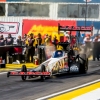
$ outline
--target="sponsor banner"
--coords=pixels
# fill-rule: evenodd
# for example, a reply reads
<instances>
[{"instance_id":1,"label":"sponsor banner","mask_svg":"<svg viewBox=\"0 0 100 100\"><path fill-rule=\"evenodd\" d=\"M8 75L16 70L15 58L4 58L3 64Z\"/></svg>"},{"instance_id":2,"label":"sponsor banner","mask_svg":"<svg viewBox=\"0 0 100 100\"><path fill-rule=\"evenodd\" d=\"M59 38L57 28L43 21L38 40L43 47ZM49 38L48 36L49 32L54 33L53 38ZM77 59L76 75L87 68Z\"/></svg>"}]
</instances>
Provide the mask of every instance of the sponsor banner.
<instances>
[{"instance_id":1,"label":"sponsor banner","mask_svg":"<svg viewBox=\"0 0 100 100\"><path fill-rule=\"evenodd\" d=\"M23 35L25 34L29 34L34 33L34 35L38 35L36 34L41 33L42 37L43 36L46 34L51 35L53 37L55 34L57 37L58 33L58 23L60 23L60 25L67 26L67 25L70 26L76 26L76 21L62 20L57 20L59 21L53 20L29 20L25 19L24 21L23 19L23 33L22 31ZM72 35L75 35L77 33L74 31L73 30Z\"/></svg>"},{"instance_id":2,"label":"sponsor banner","mask_svg":"<svg viewBox=\"0 0 100 100\"><path fill-rule=\"evenodd\" d=\"M3 34L1 33L6 34L10 34L8 33L13 34L18 34L19 28L20 23L18 22L0 22L0 33Z\"/></svg>"},{"instance_id":3,"label":"sponsor banner","mask_svg":"<svg viewBox=\"0 0 100 100\"><path fill-rule=\"evenodd\" d=\"M21 32L22 28L21 30L22 26L20 24L22 23L16 22L0 22L0 34L4 36L5 37L7 37L9 33L10 34L11 34L14 39L14 44L19 35L21 36L23 34Z\"/></svg>"},{"instance_id":4,"label":"sponsor banner","mask_svg":"<svg viewBox=\"0 0 100 100\"><path fill-rule=\"evenodd\" d=\"M20 2L67 2L80 3L85 3L87 1L89 3L99 3L100 1L98 0L6 0L9 2L15 2L13 1L17 2L15 1Z\"/></svg>"},{"instance_id":5,"label":"sponsor banner","mask_svg":"<svg viewBox=\"0 0 100 100\"><path fill-rule=\"evenodd\" d=\"M9 75L12 76L16 76L29 75L50 75L50 72L10 72Z\"/></svg>"}]
</instances>

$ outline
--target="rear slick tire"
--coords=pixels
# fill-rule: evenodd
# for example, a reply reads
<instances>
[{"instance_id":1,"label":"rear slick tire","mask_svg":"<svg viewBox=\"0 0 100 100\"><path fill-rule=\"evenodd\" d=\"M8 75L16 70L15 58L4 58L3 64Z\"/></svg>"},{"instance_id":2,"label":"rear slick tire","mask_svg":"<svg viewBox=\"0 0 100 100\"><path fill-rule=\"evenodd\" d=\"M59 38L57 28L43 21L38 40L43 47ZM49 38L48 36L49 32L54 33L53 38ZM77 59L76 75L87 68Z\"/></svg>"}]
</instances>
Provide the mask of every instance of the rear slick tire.
<instances>
[{"instance_id":1,"label":"rear slick tire","mask_svg":"<svg viewBox=\"0 0 100 100\"><path fill-rule=\"evenodd\" d=\"M85 74L87 73L88 69L88 57L87 59L86 54L81 54L80 57L85 61L80 60L81 64L80 62L80 73Z\"/></svg>"}]
</instances>

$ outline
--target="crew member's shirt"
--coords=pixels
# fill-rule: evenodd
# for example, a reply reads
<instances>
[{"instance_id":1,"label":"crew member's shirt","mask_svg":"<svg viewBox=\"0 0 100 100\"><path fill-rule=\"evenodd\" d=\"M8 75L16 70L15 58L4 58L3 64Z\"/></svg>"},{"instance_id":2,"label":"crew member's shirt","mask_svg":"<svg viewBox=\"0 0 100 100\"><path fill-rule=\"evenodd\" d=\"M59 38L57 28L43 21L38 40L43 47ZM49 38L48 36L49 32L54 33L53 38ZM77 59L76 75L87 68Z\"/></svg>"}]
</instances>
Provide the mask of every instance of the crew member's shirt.
<instances>
[{"instance_id":1,"label":"crew member's shirt","mask_svg":"<svg viewBox=\"0 0 100 100\"><path fill-rule=\"evenodd\" d=\"M17 39L17 45L22 46L22 40L21 39Z\"/></svg>"},{"instance_id":2,"label":"crew member's shirt","mask_svg":"<svg viewBox=\"0 0 100 100\"><path fill-rule=\"evenodd\" d=\"M35 41L36 40L32 38L28 40L28 45L31 47L33 47L33 45Z\"/></svg>"},{"instance_id":3,"label":"crew member's shirt","mask_svg":"<svg viewBox=\"0 0 100 100\"><path fill-rule=\"evenodd\" d=\"M5 45L5 41L4 38L0 38L0 46L4 46Z\"/></svg>"},{"instance_id":4,"label":"crew member's shirt","mask_svg":"<svg viewBox=\"0 0 100 100\"><path fill-rule=\"evenodd\" d=\"M13 45L13 38L11 37L7 37L6 40L6 45Z\"/></svg>"},{"instance_id":5,"label":"crew member's shirt","mask_svg":"<svg viewBox=\"0 0 100 100\"><path fill-rule=\"evenodd\" d=\"M84 42L92 42L92 39L91 38L85 37L84 40Z\"/></svg>"}]
</instances>

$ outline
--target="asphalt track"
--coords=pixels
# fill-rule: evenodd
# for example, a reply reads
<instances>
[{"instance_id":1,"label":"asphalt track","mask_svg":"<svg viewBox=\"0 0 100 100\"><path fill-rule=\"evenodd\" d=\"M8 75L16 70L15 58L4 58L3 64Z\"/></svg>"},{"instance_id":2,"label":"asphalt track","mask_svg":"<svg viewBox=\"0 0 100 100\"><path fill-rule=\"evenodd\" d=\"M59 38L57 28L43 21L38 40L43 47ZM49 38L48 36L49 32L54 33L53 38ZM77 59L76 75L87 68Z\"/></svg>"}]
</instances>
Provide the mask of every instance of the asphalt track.
<instances>
[{"instance_id":1,"label":"asphalt track","mask_svg":"<svg viewBox=\"0 0 100 100\"><path fill-rule=\"evenodd\" d=\"M0 100L34 100L38 98L46 96L57 92L72 88L89 82L96 80L100 78L100 62L97 61L93 62L95 61L90 61L89 65L89 69L87 74L79 74L81 75L77 74L78 75L74 74L69 74L61 75L59 76L46 79L45 82L41 82L39 78L27 80L28 81L23 82L20 77L11 77L7 78L6 75L7 74L0 74Z\"/></svg>"}]
</instances>

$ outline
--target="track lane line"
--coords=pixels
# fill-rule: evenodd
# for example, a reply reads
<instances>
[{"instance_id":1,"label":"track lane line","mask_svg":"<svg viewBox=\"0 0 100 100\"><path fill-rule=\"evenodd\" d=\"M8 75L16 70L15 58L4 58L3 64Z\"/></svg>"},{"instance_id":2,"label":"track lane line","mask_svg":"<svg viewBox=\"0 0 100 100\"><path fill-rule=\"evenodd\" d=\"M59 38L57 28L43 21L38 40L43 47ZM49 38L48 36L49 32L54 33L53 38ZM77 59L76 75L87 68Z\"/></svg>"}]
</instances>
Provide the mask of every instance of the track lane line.
<instances>
[{"instance_id":1,"label":"track lane line","mask_svg":"<svg viewBox=\"0 0 100 100\"><path fill-rule=\"evenodd\" d=\"M0 75L6 74L10 71L22 71L20 70L10 70L6 72L0 72Z\"/></svg>"},{"instance_id":2,"label":"track lane line","mask_svg":"<svg viewBox=\"0 0 100 100\"><path fill-rule=\"evenodd\" d=\"M77 89L83 88L89 85L91 85L95 83L100 82L100 79L93 81L79 86L69 89L55 93L51 94L47 96L41 97L34 100L46 100L52 98L52 97L60 95L65 93L70 92Z\"/></svg>"},{"instance_id":3,"label":"track lane line","mask_svg":"<svg viewBox=\"0 0 100 100\"><path fill-rule=\"evenodd\" d=\"M6 72L0 72L0 75L8 73Z\"/></svg>"},{"instance_id":4,"label":"track lane line","mask_svg":"<svg viewBox=\"0 0 100 100\"><path fill-rule=\"evenodd\" d=\"M16 64L10 65L12 64L8 64L8 67L4 68L1 68L0 71L1 69L0 74L0 75L5 74L10 71L21 71L21 66L24 65L24 64L19 64L21 65ZM35 65L32 63L28 64L25 64L27 67L29 69L35 68L35 67L39 65ZM14 67L15 65L16 67L17 68ZM30 65L30 66L29 67L29 65ZM5 71L2 71L3 70Z\"/></svg>"}]
</instances>

